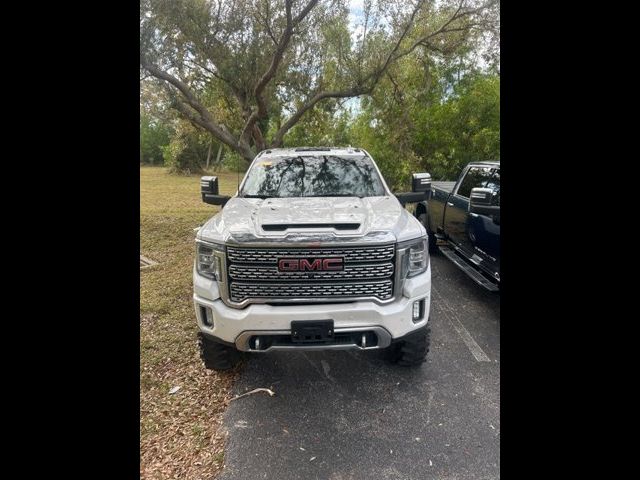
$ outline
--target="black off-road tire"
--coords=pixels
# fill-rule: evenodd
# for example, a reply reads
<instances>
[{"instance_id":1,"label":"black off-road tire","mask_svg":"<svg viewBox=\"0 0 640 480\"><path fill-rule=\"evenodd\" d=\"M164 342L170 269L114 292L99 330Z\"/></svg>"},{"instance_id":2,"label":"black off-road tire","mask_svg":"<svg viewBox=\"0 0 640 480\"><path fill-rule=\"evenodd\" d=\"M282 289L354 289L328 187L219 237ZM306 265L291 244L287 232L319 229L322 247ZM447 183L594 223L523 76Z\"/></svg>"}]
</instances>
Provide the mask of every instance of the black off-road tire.
<instances>
[{"instance_id":1,"label":"black off-road tire","mask_svg":"<svg viewBox=\"0 0 640 480\"><path fill-rule=\"evenodd\" d=\"M428 237L428 245L429 253L436 253L438 249L437 244L437 239L434 233L430 229L428 220L426 212L418 216L418 219L426 229Z\"/></svg>"},{"instance_id":2,"label":"black off-road tire","mask_svg":"<svg viewBox=\"0 0 640 480\"><path fill-rule=\"evenodd\" d=\"M430 328L428 324L426 327L416 332L409 335L403 339L390 345L387 349L387 360L392 363L402 366L415 367L419 366L426 361L430 346Z\"/></svg>"},{"instance_id":3,"label":"black off-road tire","mask_svg":"<svg viewBox=\"0 0 640 480\"><path fill-rule=\"evenodd\" d=\"M206 368L211 370L222 371L231 369L241 360L241 354L236 348L216 342L207 337L200 332L198 335L198 342L200 350L200 356Z\"/></svg>"}]
</instances>

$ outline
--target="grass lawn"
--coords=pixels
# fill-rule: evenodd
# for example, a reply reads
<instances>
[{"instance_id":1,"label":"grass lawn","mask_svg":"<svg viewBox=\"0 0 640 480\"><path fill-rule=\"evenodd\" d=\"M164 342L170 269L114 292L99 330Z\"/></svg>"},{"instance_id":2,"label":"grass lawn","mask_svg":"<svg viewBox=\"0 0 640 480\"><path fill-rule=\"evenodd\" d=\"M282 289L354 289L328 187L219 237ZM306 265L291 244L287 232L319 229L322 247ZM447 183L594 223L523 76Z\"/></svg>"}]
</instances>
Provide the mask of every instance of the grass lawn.
<instances>
[{"instance_id":1,"label":"grass lawn","mask_svg":"<svg viewBox=\"0 0 640 480\"><path fill-rule=\"evenodd\" d=\"M195 234L193 230L218 211L219 207L205 204L201 201L198 176L181 177L167 174L165 168L140 167L140 253L159 264L140 270L140 417L141 479L208 479L220 472L223 465L224 434L221 429L221 415L230 399L229 390L236 373L219 374L206 371L200 362L196 341L197 328L192 300L192 272ZM222 194L234 194L237 184L237 174L219 174ZM175 394L169 394L170 389L180 386Z\"/></svg>"}]
</instances>

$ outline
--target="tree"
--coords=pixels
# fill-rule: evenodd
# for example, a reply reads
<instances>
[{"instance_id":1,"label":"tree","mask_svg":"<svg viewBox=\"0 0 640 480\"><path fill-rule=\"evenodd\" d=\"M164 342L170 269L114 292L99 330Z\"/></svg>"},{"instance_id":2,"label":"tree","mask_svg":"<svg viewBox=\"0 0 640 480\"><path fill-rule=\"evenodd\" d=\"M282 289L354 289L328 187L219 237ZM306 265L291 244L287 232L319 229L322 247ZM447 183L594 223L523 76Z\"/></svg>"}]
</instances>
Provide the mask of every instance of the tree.
<instances>
[{"instance_id":1,"label":"tree","mask_svg":"<svg viewBox=\"0 0 640 480\"><path fill-rule=\"evenodd\" d=\"M163 148L169 144L171 132L170 128L163 123L141 111L140 118L140 163L159 164L163 164Z\"/></svg>"},{"instance_id":2,"label":"tree","mask_svg":"<svg viewBox=\"0 0 640 480\"><path fill-rule=\"evenodd\" d=\"M498 75L468 74L454 89L450 97L445 101L416 115L414 142L415 150L425 161L424 163L436 178L455 178L463 167L471 161L500 160L500 79Z\"/></svg>"},{"instance_id":3,"label":"tree","mask_svg":"<svg viewBox=\"0 0 640 480\"><path fill-rule=\"evenodd\" d=\"M393 65L419 51L447 57L454 54L476 34L493 30L497 25L498 2L494 0L414 0L409 3L387 0L365 0L359 32L350 32L346 0L234 0L141 0L141 72L145 81L152 81L163 87L172 108L194 125L204 130L249 162L260 149L283 146L285 136L310 112L319 105L353 97L371 94Z\"/></svg>"},{"instance_id":4,"label":"tree","mask_svg":"<svg viewBox=\"0 0 640 480\"><path fill-rule=\"evenodd\" d=\"M419 55L413 62L405 58L389 70L374 94L363 103L363 108L351 128L350 135L353 143L366 149L373 155L390 185L400 189L409 187L410 172L428 171L437 179L455 179L462 167L470 161L495 160L500 158L500 76L493 68L481 69L472 61L473 52L460 52L459 57L439 60Z\"/></svg>"},{"instance_id":5,"label":"tree","mask_svg":"<svg viewBox=\"0 0 640 480\"><path fill-rule=\"evenodd\" d=\"M187 121L183 119L177 119L174 123L175 125L174 132L169 143L163 150L165 164L169 169L169 173L184 174L189 174L204 173L205 167L210 166L212 153L214 150L218 151L222 144L214 141L209 133L193 126ZM213 167L219 169L221 165L219 164L220 156Z\"/></svg>"}]
</instances>

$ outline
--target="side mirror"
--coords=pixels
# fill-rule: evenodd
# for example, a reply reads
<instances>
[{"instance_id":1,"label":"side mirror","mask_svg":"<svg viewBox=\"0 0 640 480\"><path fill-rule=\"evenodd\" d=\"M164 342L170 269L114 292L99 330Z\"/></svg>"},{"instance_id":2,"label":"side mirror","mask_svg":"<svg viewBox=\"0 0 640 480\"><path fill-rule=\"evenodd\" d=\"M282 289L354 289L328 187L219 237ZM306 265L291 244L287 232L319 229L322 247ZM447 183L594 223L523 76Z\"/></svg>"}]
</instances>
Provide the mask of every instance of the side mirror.
<instances>
[{"instance_id":1,"label":"side mirror","mask_svg":"<svg viewBox=\"0 0 640 480\"><path fill-rule=\"evenodd\" d=\"M394 194L403 206L408 203L415 203L427 200L429 197L431 190L431 175L428 173L414 173L412 176L412 192Z\"/></svg>"},{"instance_id":2,"label":"side mirror","mask_svg":"<svg viewBox=\"0 0 640 480\"><path fill-rule=\"evenodd\" d=\"M431 190L431 175L428 173L414 173L412 176L412 192L427 192Z\"/></svg>"},{"instance_id":3,"label":"side mirror","mask_svg":"<svg viewBox=\"0 0 640 480\"><path fill-rule=\"evenodd\" d=\"M492 215L499 214L500 210L500 206L492 205L493 189L487 188L473 188L470 193L469 208L469 212L485 215Z\"/></svg>"},{"instance_id":4,"label":"side mirror","mask_svg":"<svg viewBox=\"0 0 640 480\"><path fill-rule=\"evenodd\" d=\"M403 206L408 203L415 203L427 200L428 196L426 190L421 192L413 192L399 193L395 194L398 200Z\"/></svg>"},{"instance_id":5,"label":"side mirror","mask_svg":"<svg viewBox=\"0 0 640 480\"><path fill-rule=\"evenodd\" d=\"M217 193L219 193L218 178L215 176L203 176L200 181L201 191L202 198L203 202L214 205L224 206L228 201L232 197L226 196L222 196Z\"/></svg>"}]
</instances>

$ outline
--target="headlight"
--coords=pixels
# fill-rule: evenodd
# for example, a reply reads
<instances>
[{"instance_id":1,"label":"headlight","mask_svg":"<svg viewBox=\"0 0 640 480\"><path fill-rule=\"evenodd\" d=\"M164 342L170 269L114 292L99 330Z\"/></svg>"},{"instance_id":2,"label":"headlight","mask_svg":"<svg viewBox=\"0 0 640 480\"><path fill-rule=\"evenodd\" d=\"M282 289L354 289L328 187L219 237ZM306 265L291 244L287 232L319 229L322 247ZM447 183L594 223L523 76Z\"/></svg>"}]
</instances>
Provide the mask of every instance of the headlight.
<instances>
[{"instance_id":1,"label":"headlight","mask_svg":"<svg viewBox=\"0 0 640 480\"><path fill-rule=\"evenodd\" d=\"M198 242L196 244L196 268L198 273L203 276L212 279L220 279L221 271L221 267L220 256L215 253L224 254L224 246L207 243Z\"/></svg>"},{"instance_id":2,"label":"headlight","mask_svg":"<svg viewBox=\"0 0 640 480\"><path fill-rule=\"evenodd\" d=\"M402 270L403 278L409 278L424 273L427 269L429 262L428 245L426 236L416 241L401 245L400 248L406 248L406 249L402 264Z\"/></svg>"}]
</instances>

